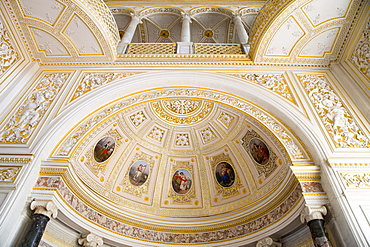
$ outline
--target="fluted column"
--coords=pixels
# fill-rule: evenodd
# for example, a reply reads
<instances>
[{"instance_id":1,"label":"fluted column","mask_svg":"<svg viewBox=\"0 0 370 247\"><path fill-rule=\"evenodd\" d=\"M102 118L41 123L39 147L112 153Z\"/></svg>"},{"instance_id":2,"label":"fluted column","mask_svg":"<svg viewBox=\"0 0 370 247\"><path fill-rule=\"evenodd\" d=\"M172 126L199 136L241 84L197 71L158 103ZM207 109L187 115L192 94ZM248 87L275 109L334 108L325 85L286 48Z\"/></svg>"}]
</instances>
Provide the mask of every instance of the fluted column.
<instances>
[{"instance_id":1,"label":"fluted column","mask_svg":"<svg viewBox=\"0 0 370 247\"><path fill-rule=\"evenodd\" d=\"M57 209L54 203L49 201L34 200L30 206L31 210L35 210L33 215L31 224L29 225L20 245L22 247L34 247L38 246L41 239L45 230L47 224L51 217L57 217Z\"/></svg>"},{"instance_id":2,"label":"fluted column","mask_svg":"<svg viewBox=\"0 0 370 247\"><path fill-rule=\"evenodd\" d=\"M88 234L83 234L78 240L78 242L81 246L86 247L98 247L103 246L103 241L102 237L96 235L92 233L86 233Z\"/></svg>"},{"instance_id":3,"label":"fluted column","mask_svg":"<svg viewBox=\"0 0 370 247\"><path fill-rule=\"evenodd\" d=\"M239 14L235 14L237 15L234 15L233 19L239 40L246 54L248 54L249 50L249 46L248 41L249 37L242 23L241 17Z\"/></svg>"},{"instance_id":4,"label":"fluted column","mask_svg":"<svg viewBox=\"0 0 370 247\"><path fill-rule=\"evenodd\" d=\"M302 212L301 213L301 219L302 223L308 222L307 223L308 227L309 226L312 238L316 247L330 247L332 246L325 230L324 224L325 222L323 216L327 215L327 210L325 206L314 206L306 205Z\"/></svg>"},{"instance_id":5,"label":"fluted column","mask_svg":"<svg viewBox=\"0 0 370 247\"><path fill-rule=\"evenodd\" d=\"M135 33L136 29L138 25L141 21L141 17L139 15L135 14L131 14L132 17L128 27L127 28L122 38L117 47L117 53L120 54L124 53L127 46L132 40Z\"/></svg>"},{"instance_id":6,"label":"fluted column","mask_svg":"<svg viewBox=\"0 0 370 247\"><path fill-rule=\"evenodd\" d=\"M263 239L262 239L257 242L256 247L280 247L283 245L279 242L274 241L271 237L267 237Z\"/></svg>"},{"instance_id":7,"label":"fluted column","mask_svg":"<svg viewBox=\"0 0 370 247\"><path fill-rule=\"evenodd\" d=\"M190 28L191 18L189 14L187 13L183 13L182 16L182 21L181 38L181 42L176 43L178 44L177 54L178 53L188 54L192 53L192 49L191 34Z\"/></svg>"}]
</instances>

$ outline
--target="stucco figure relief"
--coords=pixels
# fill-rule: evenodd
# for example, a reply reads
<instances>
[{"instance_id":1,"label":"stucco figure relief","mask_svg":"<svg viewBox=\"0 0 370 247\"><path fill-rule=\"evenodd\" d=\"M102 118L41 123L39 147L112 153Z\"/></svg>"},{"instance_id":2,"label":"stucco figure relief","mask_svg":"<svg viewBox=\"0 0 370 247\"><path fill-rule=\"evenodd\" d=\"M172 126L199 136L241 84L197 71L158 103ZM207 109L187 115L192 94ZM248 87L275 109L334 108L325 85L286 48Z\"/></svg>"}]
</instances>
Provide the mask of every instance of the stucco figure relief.
<instances>
[{"instance_id":1,"label":"stucco figure relief","mask_svg":"<svg viewBox=\"0 0 370 247\"><path fill-rule=\"evenodd\" d=\"M364 134L357 123L354 120L352 116L343 103L341 99L334 91L324 76L318 75L306 75L298 77L303 84L307 94L315 109L324 124L326 130L330 135L336 147L341 148L366 148L370 147L370 143L368 138Z\"/></svg>"},{"instance_id":2,"label":"stucco figure relief","mask_svg":"<svg viewBox=\"0 0 370 247\"><path fill-rule=\"evenodd\" d=\"M0 19L0 76L2 76L10 67L13 64L17 61L19 55L18 54L12 45L11 42L10 38L1 18Z\"/></svg>"},{"instance_id":3,"label":"stucco figure relief","mask_svg":"<svg viewBox=\"0 0 370 247\"><path fill-rule=\"evenodd\" d=\"M29 93L27 97L14 113L4 128L0 132L0 142L11 143L26 143L48 109L54 100L59 91L66 81L69 74L65 73L53 73L44 75L39 81L38 86Z\"/></svg>"}]
</instances>

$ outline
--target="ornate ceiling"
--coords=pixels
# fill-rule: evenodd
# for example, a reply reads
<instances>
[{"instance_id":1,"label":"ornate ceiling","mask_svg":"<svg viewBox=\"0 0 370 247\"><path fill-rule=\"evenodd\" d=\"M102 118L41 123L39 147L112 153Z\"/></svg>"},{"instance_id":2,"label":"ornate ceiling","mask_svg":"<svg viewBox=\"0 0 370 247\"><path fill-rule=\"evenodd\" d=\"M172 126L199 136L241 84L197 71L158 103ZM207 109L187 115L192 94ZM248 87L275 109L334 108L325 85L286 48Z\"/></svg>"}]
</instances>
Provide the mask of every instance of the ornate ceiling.
<instances>
[{"instance_id":1,"label":"ornate ceiling","mask_svg":"<svg viewBox=\"0 0 370 247\"><path fill-rule=\"evenodd\" d=\"M127 56L116 53L116 47L120 38L125 32L133 15L139 16L141 21L132 40L133 43L173 43L180 42L182 19L184 15L191 16L191 42L198 43L238 43L239 39L234 26L233 16L237 15L241 16L242 22L249 36L250 52L249 56L255 64L273 63L280 64L300 65L305 64L324 66L335 60L340 56L343 43L351 28L351 20L354 20L359 9L364 5L364 1L354 0L329 1L322 0L308 1L276 1L267 2L261 1L224 3L222 7L208 4L193 2L175 2L170 5L160 2L155 3L139 2L106 1L107 6L98 0L88 2L69 0L60 1L56 0L32 1L18 0L7 3L14 13L13 18L29 49L30 55L44 63L74 63L79 62L90 63L133 62L139 60L141 56ZM236 57L241 64L251 64L247 55ZM192 54L189 58L198 56Z\"/></svg>"}]
</instances>

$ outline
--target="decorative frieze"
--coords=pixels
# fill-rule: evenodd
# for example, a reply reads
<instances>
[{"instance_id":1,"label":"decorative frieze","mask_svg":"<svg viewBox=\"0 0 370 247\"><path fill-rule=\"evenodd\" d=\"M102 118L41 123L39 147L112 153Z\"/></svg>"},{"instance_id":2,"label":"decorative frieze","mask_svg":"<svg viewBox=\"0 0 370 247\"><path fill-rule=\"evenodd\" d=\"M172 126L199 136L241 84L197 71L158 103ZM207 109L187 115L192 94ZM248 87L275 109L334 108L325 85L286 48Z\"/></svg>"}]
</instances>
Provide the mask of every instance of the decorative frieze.
<instances>
[{"instance_id":1,"label":"decorative frieze","mask_svg":"<svg viewBox=\"0 0 370 247\"><path fill-rule=\"evenodd\" d=\"M59 195L63 198L66 203L70 205L84 218L104 228L116 233L132 238L161 243L171 243L176 244L181 238L183 243L205 243L225 241L231 239L239 238L248 234L264 229L288 214L301 198L301 189L297 186L291 194L282 203L272 210L252 221L240 223L239 225L229 227L229 228L217 230L217 229L201 232L195 232L191 231L187 233L171 233L164 231L147 229L136 226L132 226L117 220L105 216L102 212L98 212L93 209L74 195L64 183L60 177L40 177L35 187L39 189L55 189L59 191Z\"/></svg>"},{"instance_id":2,"label":"decorative frieze","mask_svg":"<svg viewBox=\"0 0 370 247\"><path fill-rule=\"evenodd\" d=\"M42 76L35 89L30 92L24 100L23 102L13 114L4 127L0 130L0 142L7 143L26 143L56 97L59 91L67 80L70 73L50 73Z\"/></svg>"},{"instance_id":3,"label":"decorative frieze","mask_svg":"<svg viewBox=\"0 0 370 247\"><path fill-rule=\"evenodd\" d=\"M257 84L265 88L274 92L283 97L289 101L293 103L295 103L295 102L287 84L283 76L282 75L274 74L247 74L239 73L237 74L229 74L231 75L255 84Z\"/></svg>"},{"instance_id":4,"label":"decorative frieze","mask_svg":"<svg viewBox=\"0 0 370 247\"><path fill-rule=\"evenodd\" d=\"M357 173L351 172L339 172L339 174L346 188L351 189L370 189L370 172L355 172Z\"/></svg>"},{"instance_id":5,"label":"decorative frieze","mask_svg":"<svg viewBox=\"0 0 370 247\"><path fill-rule=\"evenodd\" d=\"M369 52L370 46L370 18L366 21L366 25L363 31L362 32L361 37L352 55L351 61L357 66L358 70L362 73L369 79L370 79L370 55L369 57L370 50Z\"/></svg>"},{"instance_id":6,"label":"decorative frieze","mask_svg":"<svg viewBox=\"0 0 370 247\"><path fill-rule=\"evenodd\" d=\"M2 18L0 16L0 78L10 67L10 66L16 62L19 56L17 52L13 46L9 36L8 32L4 26Z\"/></svg>"},{"instance_id":7,"label":"decorative frieze","mask_svg":"<svg viewBox=\"0 0 370 247\"><path fill-rule=\"evenodd\" d=\"M14 182L17 177L19 173L22 168L23 167L0 167L0 183L3 182Z\"/></svg>"},{"instance_id":8,"label":"decorative frieze","mask_svg":"<svg viewBox=\"0 0 370 247\"><path fill-rule=\"evenodd\" d=\"M132 75L139 74L137 73L130 73L132 72L124 73L112 73L114 72L106 73L97 73L94 72L90 73L86 73L84 74L75 91L71 100L72 101L93 90L109 83L113 81L127 77Z\"/></svg>"},{"instance_id":9,"label":"decorative frieze","mask_svg":"<svg viewBox=\"0 0 370 247\"><path fill-rule=\"evenodd\" d=\"M364 134L349 112L340 98L332 88L324 76L320 75L305 75L303 76L299 76L299 79L302 83L307 94L317 113L321 119L324 125L326 130L330 135L336 147L341 148L369 148L370 146L369 139Z\"/></svg>"}]
</instances>

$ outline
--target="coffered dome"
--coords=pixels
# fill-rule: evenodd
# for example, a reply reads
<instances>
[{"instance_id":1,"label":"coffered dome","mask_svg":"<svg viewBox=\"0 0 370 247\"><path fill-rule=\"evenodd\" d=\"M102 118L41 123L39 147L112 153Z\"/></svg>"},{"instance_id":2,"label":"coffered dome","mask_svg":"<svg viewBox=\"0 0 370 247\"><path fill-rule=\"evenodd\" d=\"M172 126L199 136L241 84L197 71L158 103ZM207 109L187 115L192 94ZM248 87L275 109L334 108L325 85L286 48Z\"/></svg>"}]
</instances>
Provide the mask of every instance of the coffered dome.
<instances>
[{"instance_id":1,"label":"coffered dome","mask_svg":"<svg viewBox=\"0 0 370 247\"><path fill-rule=\"evenodd\" d=\"M89 133L84 138L71 159L72 166L79 180L85 185L81 187L82 196L89 200L93 194L96 202L90 202L96 211L113 215L118 221L148 229L153 229L153 224L160 222L160 228L165 231L174 228L182 232L192 232L195 225L198 230L223 229L227 226L236 226L245 224L278 206L280 202L289 199L298 182L289 168L290 161L286 152L278 140L273 135L254 119L238 110L219 103L197 98L175 97L144 102L119 112L101 122ZM278 216L283 218L288 211L296 206L297 200L290 203Z\"/></svg>"}]
</instances>

